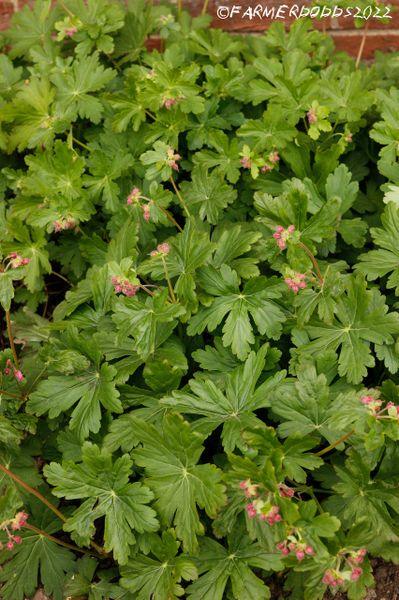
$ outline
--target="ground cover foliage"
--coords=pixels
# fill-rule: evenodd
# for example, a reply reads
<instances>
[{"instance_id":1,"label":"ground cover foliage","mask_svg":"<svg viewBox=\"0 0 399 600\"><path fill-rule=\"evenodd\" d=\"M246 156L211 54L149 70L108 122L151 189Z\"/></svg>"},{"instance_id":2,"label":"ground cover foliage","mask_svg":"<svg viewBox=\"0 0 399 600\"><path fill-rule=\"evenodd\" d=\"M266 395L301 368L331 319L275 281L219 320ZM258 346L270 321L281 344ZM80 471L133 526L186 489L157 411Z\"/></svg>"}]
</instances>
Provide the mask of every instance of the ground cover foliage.
<instances>
[{"instance_id":1,"label":"ground cover foliage","mask_svg":"<svg viewBox=\"0 0 399 600\"><path fill-rule=\"evenodd\" d=\"M151 7L138 0L123 5L104 0L66 0L54 7L43 1L18 13L4 36L0 75L1 120L0 299L4 329L0 356L1 598L19 600L33 594L39 581L55 600L66 598L160 600L259 600L269 598L268 577L277 572L293 600L321 600L326 590L345 590L351 600L361 599L373 581L369 556L399 562L398 492L399 384L399 276L398 55L378 56L373 66L360 65L344 54L334 55L332 41L300 19L287 34L279 24L260 37L239 37L209 28L209 17L173 16L169 7ZM151 34L160 34L164 52L147 52L144 40Z\"/></svg>"}]
</instances>

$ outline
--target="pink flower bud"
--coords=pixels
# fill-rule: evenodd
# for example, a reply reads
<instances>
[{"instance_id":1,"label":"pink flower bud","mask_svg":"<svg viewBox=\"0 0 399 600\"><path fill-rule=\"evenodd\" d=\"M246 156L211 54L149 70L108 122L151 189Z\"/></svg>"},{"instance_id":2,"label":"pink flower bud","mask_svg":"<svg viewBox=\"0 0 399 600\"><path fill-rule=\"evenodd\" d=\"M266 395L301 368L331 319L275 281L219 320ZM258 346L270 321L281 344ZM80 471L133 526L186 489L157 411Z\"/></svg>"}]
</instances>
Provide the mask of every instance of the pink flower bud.
<instances>
[{"instance_id":1,"label":"pink flower bud","mask_svg":"<svg viewBox=\"0 0 399 600\"><path fill-rule=\"evenodd\" d=\"M360 577L361 576L363 571L362 568L358 567L355 567L352 571L351 576L351 580L353 581L357 581Z\"/></svg>"},{"instance_id":2,"label":"pink flower bud","mask_svg":"<svg viewBox=\"0 0 399 600\"><path fill-rule=\"evenodd\" d=\"M137 187L133 187L127 199L127 204L130 205L134 203L138 202L141 194L141 190Z\"/></svg>"},{"instance_id":3,"label":"pink flower bud","mask_svg":"<svg viewBox=\"0 0 399 600\"><path fill-rule=\"evenodd\" d=\"M146 222L150 221L150 206L151 205L147 204L142 207L143 209L143 217Z\"/></svg>"},{"instance_id":4,"label":"pink flower bud","mask_svg":"<svg viewBox=\"0 0 399 600\"><path fill-rule=\"evenodd\" d=\"M20 370L16 370L15 372L14 370L14 376L17 381L21 382L24 378L24 377L21 371Z\"/></svg>"},{"instance_id":5,"label":"pink flower bud","mask_svg":"<svg viewBox=\"0 0 399 600\"><path fill-rule=\"evenodd\" d=\"M299 561L302 561L303 560L305 556L305 552L301 550L299 550L296 552L296 556Z\"/></svg>"},{"instance_id":6,"label":"pink flower bud","mask_svg":"<svg viewBox=\"0 0 399 600\"><path fill-rule=\"evenodd\" d=\"M305 553L310 556L316 555L315 554L315 552L312 546L308 545L307 545L305 549Z\"/></svg>"},{"instance_id":7,"label":"pink flower bud","mask_svg":"<svg viewBox=\"0 0 399 600\"><path fill-rule=\"evenodd\" d=\"M66 36L71 38L77 33L78 29L76 27L72 26L73 27L70 27L65 30L65 34Z\"/></svg>"},{"instance_id":8,"label":"pink flower bud","mask_svg":"<svg viewBox=\"0 0 399 600\"><path fill-rule=\"evenodd\" d=\"M251 160L248 157L244 157L240 159L240 163L244 169L250 169L252 165L252 164Z\"/></svg>"},{"instance_id":9,"label":"pink flower bud","mask_svg":"<svg viewBox=\"0 0 399 600\"><path fill-rule=\"evenodd\" d=\"M22 537L20 536L14 536L14 541L17 545L18 544L22 543Z\"/></svg>"},{"instance_id":10,"label":"pink flower bud","mask_svg":"<svg viewBox=\"0 0 399 600\"><path fill-rule=\"evenodd\" d=\"M10 539L6 545L6 546L9 551L13 550L14 546L14 544Z\"/></svg>"},{"instance_id":11,"label":"pink flower bud","mask_svg":"<svg viewBox=\"0 0 399 600\"><path fill-rule=\"evenodd\" d=\"M316 112L314 108L312 108L307 112L307 116L308 122L309 124L313 124L317 122L318 120Z\"/></svg>"},{"instance_id":12,"label":"pink flower bud","mask_svg":"<svg viewBox=\"0 0 399 600\"><path fill-rule=\"evenodd\" d=\"M159 252L164 255L166 255L169 253L170 249L170 245L166 242L162 243L157 246L158 253Z\"/></svg>"}]
</instances>

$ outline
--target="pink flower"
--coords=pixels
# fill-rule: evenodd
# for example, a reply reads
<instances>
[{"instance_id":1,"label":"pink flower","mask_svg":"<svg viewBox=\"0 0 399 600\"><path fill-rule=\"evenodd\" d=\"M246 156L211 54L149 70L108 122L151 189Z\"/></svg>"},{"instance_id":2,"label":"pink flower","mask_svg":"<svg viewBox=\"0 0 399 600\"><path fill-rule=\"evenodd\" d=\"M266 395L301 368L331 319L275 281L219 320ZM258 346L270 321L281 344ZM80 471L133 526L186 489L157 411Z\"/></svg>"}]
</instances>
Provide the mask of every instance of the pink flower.
<instances>
[{"instance_id":1,"label":"pink flower","mask_svg":"<svg viewBox=\"0 0 399 600\"><path fill-rule=\"evenodd\" d=\"M14 376L17 381L21 382L24 378L23 373L19 370L15 370L14 372Z\"/></svg>"},{"instance_id":2,"label":"pink flower","mask_svg":"<svg viewBox=\"0 0 399 600\"><path fill-rule=\"evenodd\" d=\"M22 537L20 536L14 536L14 541L17 545L18 544L22 543Z\"/></svg>"},{"instance_id":3,"label":"pink flower","mask_svg":"<svg viewBox=\"0 0 399 600\"><path fill-rule=\"evenodd\" d=\"M143 209L143 216L144 220L148 222L150 219L150 204L147 204L142 207Z\"/></svg>"},{"instance_id":4,"label":"pink flower","mask_svg":"<svg viewBox=\"0 0 399 600\"><path fill-rule=\"evenodd\" d=\"M14 547L14 544L10 539L6 545L7 549L11 551Z\"/></svg>"},{"instance_id":5,"label":"pink flower","mask_svg":"<svg viewBox=\"0 0 399 600\"><path fill-rule=\"evenodd\" d=\"M283 250L286 248L286 243L287 241L295 231L295 225L290 225L286 230L280 225L278 225L273 235L274 238L281 252Z\"/></svg>"},{"instance_id":6,"label":"pink flower","mask_svg":"<svg viewBox=\"0 0 399 600\"><path fill-rule=\"evenodd\" d=\"M134 296L136 294L140 287L139 285L135 285L126 278L122 283L120 277L113 276L111 279L112 284L114 285L114 289L115 293L123 293L125 296L130 297Z\"/></svg>"},{"instance_id":7,"label":"pink flower","mask_svg":"<svg viewBox=\"0 0 399 600\"><path fill-rule=\"evenodd\" d=\"M20 267L20 266L24 266L30 263L30 259L25 257L20 256L17 252L14 251L9 254L7 258L10 259L10 267L14 269Z\"/></svg>"},{"instance_id":8,"label":"pink flower","mask_svg":"<svg viewBox=\"0 0 399 600\"><path fill-rule=\"evenodd\" d=\"M240 485L240 488L244 490L245 496L247 498L258 495L257 494L257 490L259 486L256 484L252 484L250 479L245 480L247 481L241 481L239 485Z\"/></svg>"},{"instance_id":9,"label":"pink flower","mask_svg":"<svg viewBox=\"0 0 399 600\"><path fill-rule=\"evenodd\" d=\"M141 190L137 187L133 187L133 188L127 198L127 204L130 205L138 202L141 194Z\"/></svg>"},{"instance_id":10,"label":"pink flower","mask_svg":"<svg viewBox=\"0 0 399 600\"><path fill-rule=\"evenodd\" d=\"M179 170L179 166L178 166L176 161L180 160L181 156L177 153L176 154L172 148L168 148L167 153L167 158L166 162L173 170L177 171Z\"/></svg>"},{"instance_id":11,"label":"pink flower","mask_svg":"<svg viewBox=\"0 0 399 600\"><path fill-rule=\"evenodd\" d=\"M315 552L312 546L308 545L307 545L305 549L305 553L310 556L314 556L315 554Z\"/></svg>"},{"instance_id":12,"label":"pink flower","mask_svg":"<svg viewBox=\"0 0 399 600\"><path fill-rule=\"evenodd\" d=\"M23 512L18 512L15 516L11 524L11 528L13 531L21 529L26 523L29 516L28 513L21 511Z\"/></svg>"},{"instance_id":13,"label":"pink flower","mask_svg":"<svg viewBox=\"0 0 399 600\"><path fill-rule=\"evenodd\" d=\"M269 172L273 170L273 166L269 165L270 164L266 164L261 168L261 172L264 173Z\"/></svg>"},{"instance_id":14,"label":"pink flower","mask_svg":"<svg viewBox=\"0 0 399 600\"><path fill-rule=\"evenodd\" d=\"M72 37L77 33L78 29L76 27L72 26L73 27L70 27L65 30L65 34L66 36L71 38Z\"/></svg>"},{"instance_id":15,"label":"pink flower","mask_svg":"<svg viewBox=\"0 0 399 600\"><path fill-rule=\"evenodd\" d=\"M374 397L370 395L364 395L363 397L362 395L360 399L363 404L367 405L374 401Z\"/></svg>"},{"instance_id":16,"label":"pink flower","mask_svg":"<svg viewBox=\"0 0 399 600\"><path fill-rule=\"evenodd\" d=\"M162 243L157 246L157 250L162 254L166 255L169 253L170 249L170 245L166 242Z\"/></svg>"},{"instance_id":17,"label":"pink flower","mask_svg":"<svg viewBox=\"0 0 399 600\"><path fill-rule=\"evenodd\" d=\"M177 100L174 98L164 98L162 101L161 106L163 106L167 109L169 110L172 106L176 104Z\"/></svg>"},{"instance_id":18,"label":"pink flower","mask_svg":"<svg viewBox=\"0 0 399 600\"><path fill-rule=\"evenodd\" d=\"M63 229L62 224L60 220L57 220L53 222L53 228L54 232L59 232Z\"/></svg>"},{"instance_id":19,"label":"pink flower","mask_svg":"<svg viewBox=\"0 0 399 600\"><path fill-rule=\"evenodd\" d=\"M314 108L312 108L307 112L307 116L308 122L309 124L313 124L317 122L318 120L316 112Z\"/></svg>"},{"instance_id":20,"label":"pink flower","mask_svg":"<svg viewBox=\"0 0 399 600\"><path fill-rule=\"evenodd\" d=\"M250 169L252 165L252 163L249 157L244 157L240 159L240 164L246 169Z\"/></svg>"},{"instance_id":21,"label":"pink flower","mask_svg":"<svg viewBox=\"0 0 399 600\"><path fill-rule=\"evenodd\" d=\"M352 571L351 575L351 579L352 581L356 581L359 579L363 572L362 568L359 567L355 567Z\"/></svg>"},{"instance_id":22,"label":"pink flower","mask_svg":"<svg viewBox=\"0 0 399 600\"><path fill-rule=\"evenodd\" d=\"M280 160L279 153L276 151L274 151L269 154L268 159L272 164L276 164Z\"/></svg>"},{"instance_id":23,"label":"pink flower","mask_svg":"<svg viewBox=\"0 0 399 600\"><path fill-rule=\"evenodd\" d=\"M248 503L245 508L250 519L254 518L257 514L257 512L253 504L254 503Z\"/></svg>"},{"instance_id":24,"label":"pink flower","mask_svg":"<svg viewBox=\"0 0 399 600\"><path fill-rule=\"evenodd\" d=\"M292 497L294 494L295 493L293 489L288 486L284 484L281 484L277 487L279 488L279 492L281 497Z\"/></svg>"},{"instance_id":25,"label":"pink flower","mask_svg":"<svg viewBox=\"0 0 399 600\"><path fill-rule=\"evenodd\" d=\"M300 289L302 289L306 288L306 275L301 273L295 272L293 276L294 277L286 277L284 280L288 287L296 294L298 293Z\"/></svg>"},{"instance_id":26,"label":"pink flower","mask_svg":"<svg viewBox=\"0 0 399 600\"><path fill-rule=\"evenodd\" d=\"M301 561L305 558L305 552L301 550L299 550L295 553L298 560Z\"/></svg>"}]
</instances>

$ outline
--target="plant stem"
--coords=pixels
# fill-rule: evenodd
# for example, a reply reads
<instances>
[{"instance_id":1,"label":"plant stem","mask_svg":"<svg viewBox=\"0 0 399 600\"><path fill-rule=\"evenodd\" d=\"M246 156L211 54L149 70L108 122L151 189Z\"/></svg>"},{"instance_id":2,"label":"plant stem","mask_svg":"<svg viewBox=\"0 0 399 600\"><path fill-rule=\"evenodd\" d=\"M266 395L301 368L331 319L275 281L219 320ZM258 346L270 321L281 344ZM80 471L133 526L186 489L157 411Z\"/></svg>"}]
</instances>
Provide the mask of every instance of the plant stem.
<instances>
[{"instance_id":1,"label":"plant stem","mask_svg":"<svg viewBox=\"0 0 399 600\"><path fill-rule=\"evenodd\" d=\"M317 277L319 281L320 285L323 285L324 281L323 277L321 273L316 259L312 252L309 249L305 244L299 241L298 245L304 250L311 260L316 272Z\"/></svg>"},{"instance_id":2,"label":"plant stem","mask_svg":"<svg viewBox=\"0 0 399 600\"><path fill-rule=\"evenodd\" d=\"M76 552L82 553L83 554L94 555L99 558L103 558L103 555L97 553L92 551L83 549L76 546L63 541L34 526L30 524L26 523L24 527L60 545L70 549Z\"/></svg>"},{"instance_id":3,"label":"plant stem","mask_svg":"<svg viewBox=\"0 0 399 600\"><path fill-rule=\"evenodd\" d=\"M182 9L182 0L178 0L178 4L177 9L178 18L180 18Z\"/></svg>"},{"instance_id":4,"label":"plant stem","mask_svg":"<svg viewBox=\"0 0 399 600\"><path fill-rule=\"evenodd\" d=\"M355 65L356 69L359 67L360 63L363 53L368 31L367 32L369 25L369 21L367 21L364 30L361 40L357 56Z\"/></svg>"},{"instance_id":5,"label":"plant stem","mask_svg":"<svg viewBox=\"0 0 399 600\"><path fill-rule=\"evenodd\" d=\"M144 290L148 295L152 296L156 295L145 286L147 285L141 284L140 284L140 288Z\"/></svg>"},{"instance_id":6,"label":"plant stem","mask_svg":"<svg viewBox=\"0 0 399 600\"><path fill-rule=\"evenodd\" d=\"M171 283L166 263L165 259L163 255L161 255L161 257L163 264L165 274L165 278L166 278L172 302L175 303L177 302L176 299L174 292L173 287Z\"/></svg>"},{"instance_id":7,"label":"plant stem","mask_svg":"<svg viewBox=\"0 0 399 600\"><path fill-rule=\"evenodd\" d=\"M0 395L3 394L5 394L13 398L20 399L20 400L24 400L24 396L15 394L15 393L8 392L7 390L0 389Z\"/></svg>"},{"instance_id":8,"label":"plant stem","mask_svg":"<svg viewBox=\"0 0 399 600\"><path fill-rule=\"evenodd\" d=\"M74 137L72 137L73 142L77 143L79 145L85 149L90 152L92 151L88 146Z\"/></svg>"},{"instance_id":9,"label":"plant stem","mask_svg":"<svg viewBox=\"0 0 399 600\"><path fill-rule=\"evenodd\" d=\"M190 213L186 204L183 199L179 190L173 178L174 177L170 177L170 180L174 189L175 192L187 216L190 217Z\"/></svg>"},{"instance_id":10,"label":"plant stem","mask_svg":"<svg viewBox=\"0 0 399 600\"><path fill-rule=\"evenodd\" d=\"M8 469L2 464L0 462L0 470L24 488L28 492L36 497L52 511L61 521L65 523L67 519L59 509L55 506L40 493L25 482L14 473ZM102 556L106 556L107 554L102 547L91 541L90 543L95 550Z\"/></svg>"},{"instance_id":11,"label":"plant stem","mask_svg":"<svg viewBox=\"0 0 399 600\"><path fill-rule=\"evenodd\" d=\"M314 455L318 456L321 456L327 453L332 450L347 439L348 438L354 433L354 430L352 430L342 436L337 440L333 443L328 446Z\"/></svg>"},{"instance_id":12,"label":"plant stem","mask_svg":"<svg viewBox=\"0 0 399 600\"><path fill-rule=\"evenodd\" d=\"M74 287L72 283L69 280L59 273L52 270L50 274L54 275L58 277L67 283L72 287Z\"/></svg>"},{"instance_id":13,"label":"plant stem","mask_svg":"<svg viewBox=\"0 0 399 600\"><path fill-rule=\"evenodd\" d=\"M207 13L209 0L204 0L202 8L201 15L205 15Z\"/></svg>"},{"instance_id":14,"label":"plant stem","mask_svg":"<svg viewBox=\"0 0 399 600\"><path fill-rule=\"evenodd\" d=\"M183 230L168 210L164 209L163 207L159 207L161 210L176 227L180 232L183 232Z\"/></svg>"},{"instance_id":15,"label":"plant stem","mask_svg":"<svg viewBox=\"0 0 399 600\"><path fill-rule=\"evenodd\" d=\"M19 364L18 357L16 351L12 330L11 320L10 315L10 311L6 309L5 313L6 317L7 331L10 345L15 365L19 370Z\"/></svg>"},{"instance_id":16,"label":"plant stem","mask_svg":"<svg viewBox=\"0 0 399 600\"><path fill-rule=\"evenodd\" d=\"M52 511L61 521L66 522L67 518L60 512L56 506L55 506L48 500L43 495L21 479L15 474L0 463L0 470L24 488L28 492L36 497Z\"/></svg>"}]
</instances>

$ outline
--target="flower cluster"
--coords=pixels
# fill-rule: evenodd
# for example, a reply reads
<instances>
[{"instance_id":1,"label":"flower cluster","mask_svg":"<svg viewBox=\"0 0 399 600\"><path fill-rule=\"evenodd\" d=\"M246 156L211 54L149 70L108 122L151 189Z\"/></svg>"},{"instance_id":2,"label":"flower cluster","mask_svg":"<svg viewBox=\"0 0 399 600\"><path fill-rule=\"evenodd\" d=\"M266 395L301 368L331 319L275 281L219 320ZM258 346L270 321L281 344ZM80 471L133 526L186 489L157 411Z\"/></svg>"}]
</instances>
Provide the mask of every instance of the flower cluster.
<instances>
[{"instance_id":1,"label":"flower cluster","mask_svg":"<svg viewBox=\"0 0 399 600\"><path fill-rule=\"evenodd\" d=\"M255 157L253 152L248 146L244 146L242 152L240 153L241 157L240 162L243 168L251 170L252 176L257 178L259 170L263 173L272 171L280 159L279 153L275 151L270 152L267 157Z\"/></svg>"},{"instance_id":2,"label":"flower cluster","mask_svg":"<svg viewBox=\"0 0 399 600\"><path fill-rule=\"evenodd\" d=\"M167 158L166 162L168 166L170 166L173 170L178 171L179 171L179 167L176 161L180 160L181 158L180 154L174 152L173 148L168 148L167 153Z\"/></svg>"},{"instance_id":3,"label":"flower cluster","mask_svg":"<svg viewBox=\"0 0 399 600\"><path fill-rule=\"evenodd\" d=\"M164 256L168 254L170 250L170 245L166 242L165 242L158 245L156 250L151 251L150 256L152 257L161 256L159 255Z\"/></svg>"},{"instance_id":4,"label":"flower cluster","mask_svg":"<svg viewBox=\"0 0 399 600\"><path fill-rule=\"evenodd\" d=\"M307 115L308 123L311 125L317 123L318 119L317 115L316 110L313 106L307 113Z\"/></svg>"},{"instance_id":5,"label":"flower cluster","mask_svg":"<svg viewBox=\"0 0 399 600\"><path fill-rule=\"evenodd\" d=\"M172 97L167 97L163 98L161 105L161 106L166 108L166 109L170 110L172 106L176 105L178 102L185 99L185 95L178 95L180 96Z\"/></svg>"},{"instance_id":6,"label":"flower cluster","mask_svg":"<svg viewBox=\"0 0 399 600\"><path fill-rule=\"evenodd\" d=\"M24 376L21 370L17 369L16 367L11 360L11 359L6 360L6 365L4 369L4 374L8 376L8 375L12 374L15 379L19 382L21 382L24 378Z\"/></svg>"},{"instance_id":7,"label":"flower cluster","mask_svg":"<svg viewBox=\"0 0 399 600\"><path fill-rule=\"evenodd\" d=\"M329 585L334 588L343 585L347 582L355 582L359 579L363 572L362 568L359 566L363 561L367 551L364 547L357 551L345 550L338 554L336 565L332 568L327 569L324 574L322 581L324 584Z\"/></svg>"},{"instance_id":8,"label":"flower cluster","mask_svg":"<svg viewBox=\"0 0 399 600\"><path fill-rule=\"evenodd\" d=\"M388 402L385 407L381 408L384 401L378 398L378 391L373 394L362 395L360 398L361 403L365 405L368 409L370 414L378 419L392 419L399 420L399 405L395 405L392 401Z\"/></svg>"},{"instance_id":9,"label":"flower cluster","mask_svg":"<svg viewBox=\"0 0 399 600\"><path fill-rule=\"evenodd\" d=\"M285 484L281 483L278 487L280 496L283 497L293 497L295 492L293 488L291 488Z\"/></svg>"},{"instance_id":10,"label":"flower cluster","mask_svg":"<svg viewBox=\"0 0 399 600\"><path fill-rule=\"evenodd\" d=\"M312 546L308 544L302 539L300 534L298 538L293 535L289 535L286 539L280 542L276 545L277 549L285 556L287 556L291 553L295 555L298 561L302 561L306 556L314 556L315 552Z\"/></svg>"},{"instance_id":11,"label":"flower cluster","mask_svg":"<svg viewBox=\"0 0 399 600\"><path fill-rule=\"evenodd\" d=\"M140 204L140 199L145 198L141 194L141 190L137 187L133 187L133 188L127 198L126 204L130 205L135 204ZM149 200L148 203L141 205L143 212L143 217L146 221L150 221L150 212L151 200Z\"/></svg>"},{"instance_id":12,"label":"flower cluster","mask_svg":"<svg viewBox=\"0 0 399 600\"><path fill-rule=\"evenodd\" d=\"M306 274L301 273L297 272L293 272L293 273L292 277L287 277L283 280L291 290L296 294L298 293L300 289L302 289L306 288Z\"/></svg>"},{"instance_id":13,"label":"flower cluster","mask_svg":"<svg viewBox=\"0 0 399 600\"><path fill-rule=\"evenodd\" d=\"M239 487L243 490L246 498L254 498L252 501L245 505L245 509L249 518L251 519L257 517L263 521L267 521L270 526L283 519L279 513L279 507L272 503L270 493L265 500L258 497L258 491L259 485L255 484L252 484L250 479L248 479L239 483Z\"/></svg>"},{"instance_id":14,"label":"flower cluster","mask_svg":"<svg viewBox=\"0 0 399 600\"><path fill-rule=\"evenodd\" d=\"M295 226L290 224L286 230L282 225L278 225L273 236L276 241L278 247L281 251L285 249L287 240L290 238L295 231Z\"/></svg>"},{"instance_id":15,"label":"flower cluster","mask_svg":"<svg viewBox=\"0 0 399 600\"><path fill-rule=\"evenodd\" d=\"M122 278L114 275L111 279L112 285L113 283L115 293L121 293L128 297L131 297L135 295L140 287L139 285L135 285L130 282L127 278L122 280Z\"/></svg>"},{"instance_id":16,"label":"flower cluster","mask_svg":"<svg viewBox=\"0 0 399 600\"><path fill-rule=\"evenodd\" d=\"M19 268L17 267L24 266L30 263L30 259L25 257L23 257L16 252L15 251L10 253L7 257L9 260L9 264L12 269Z\"/></svg>"},{"instance_id":17,"label":"flower cluster","mask_svg":"<svg viewBox=\"0 0 399 600\"><path fill-rule=\"evenodd\" d=\"M77 222L75 219L71 217L66 217L68 218L62 218L54 221L53 224L53 231L57 233L63 230L68 230L76 228Z\"/></svg>"},{"instance_id":18,"label":"flower cluster","mask_svg":"<svg viewBox=\"0 0 399 600\"><path fill-rule=\"evenodd\" d=\"M16 535L10 532L19 530L25 525L29 516L26 512L18 512L13 519L7 520L0 524L0 529L6 532L8 538L8 542L6 544L6 548L11 551L14 547L14 545L22 543L22 536ZM0 541L0 551L3 547L3 545Z\"/></svg>"}]
</instances>

